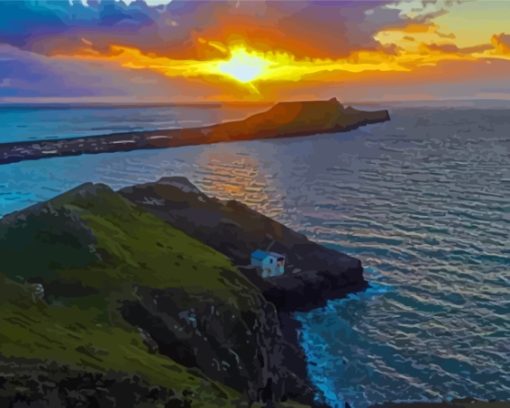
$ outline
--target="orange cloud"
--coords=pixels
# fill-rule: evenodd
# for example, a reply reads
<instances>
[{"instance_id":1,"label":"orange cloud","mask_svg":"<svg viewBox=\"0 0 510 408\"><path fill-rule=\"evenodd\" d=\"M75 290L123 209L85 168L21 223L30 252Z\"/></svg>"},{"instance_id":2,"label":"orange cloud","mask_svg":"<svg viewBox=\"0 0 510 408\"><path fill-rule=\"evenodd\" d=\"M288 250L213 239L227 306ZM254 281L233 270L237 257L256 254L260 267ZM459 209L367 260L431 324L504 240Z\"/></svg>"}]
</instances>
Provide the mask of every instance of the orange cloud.
<instances>
[{"instance_id":1,"label":"orange cloud","mask_svg":"<svg viewBox=\"0 0 510 408\"><path fill-rule=\"evenodd\" d=\"M336 59L326 58L298 58L288 52L263 52L250 49L244 45L239 44L231 48L217 44L216 47L227 54L223 57L205 61L201 60L192 60L174 59L153 54L147 54L138 49L115 45L111 46L109 54L94 54L89 52L75 55L74 58L85 60L104 60L116 63L126 68L137 70L148 70L155 71L170 77L221 77L240 80L238 82L283 81L297 81L306 76L327 72L397 71L405 71L410 69L400 64L398 60L397 50L393 48L374 51L355 51L345 58ZM245 81L232 74L232 69L236 63L241 70L247 71L253 69L255 65L260 65L260 72L253 73L253 77Z\"/></svg>"},{"instance_id":2,"label":"orange cloud","mask_svg":"<svg viewBox=\"0 0 510 408\"><path fill-rule=\"evenodd\" d=\"M10 14L5 2L0 1L0 42L31 55L35 68L29 72L44 72L49 65L56 73L51 80L61 77L64 67L70 78L83 67L95 72L105 70L103 87L106 91L111 80L123 74L126 86L115 87L120 94L130 87L138 93L168 91L221 99L231 97L278 99L280 90L286 95L313 94L312 89L353 84L362 88L362 83L376 85L379 81L414 82L410 79L433 80L436 73L443 78L462 78L463 66L489 67L495 65L507 67L510 60L510 33L491 34L505 29L500 26L491 27L494 19L486 19L475 27L464 27L464 16L457 20L452 10L461 10L457 0L381 0L375 1L313 0L272 1L216 0L174 0L159 8L150 7L141 0L134 2L94 2L90 7L79 1L19 3L26 12ZM91 82L84 75L82 92L87 93ZM476 16L485 8L475 3L472 16ZM17 82L11 79L4 81L3 90ZM504 6L499 6L493 13L504 15ZM453 74L446 73L447 69L454 69Z\"/></svg>"},{"instance_id":3,"label":"orange cloud","mask_svg":"<svg viewBox=\"0 0 510 408\"><path fill-rule=\"evenodd\" d=\"M405 35L412 34L431 34L441 38L455 39L455 33L449 33L447 34L440 31L440 27L436 23L430 22L417 21L419 22L409 22L408 24L395 26L385 27L380 33L400 33Z\"/></svg>"},{"instance_id":4,"label":"orange cloud","mask_svg":"<svg viewBox=\"0 0 510 408\"><path fill-rule=\"evenodd\" d=\"M224 56L221 50L211 45L217 43L224 44L231 48L241 44L261 52L277 51L291 54L298 58L309 58L334 59L345 58L355 51L377 51L384 47L375 36L382 31L400 31L406 33L439 33L438 28L431 20L437 16L439 12L428 12L415 17L402 13L400 2L394 0L360 1L330 0L326 1L306 0L279 1L263 0L257 1L223 0L173 0L163 7L157 8L148 6L142 0L126 4L121 1L111 2L94 2L86 7L79 1L57 3L51 2L38 2L30 7L23 5L27 12L16 14L17 35L13 35L9 30L2 28L2 17L6 22L5 27L12 25L12 16L0 14L0 41L28 50L46 55L72 55L76 53L110 54L109 46L113 44L128 48L138 49L143 53L184 60L208 60Z\"/></svg>"},{"instance_id":5,"label":"orange cloud","mask_svg":"<svg viewBox=\"0 0 510 408\"><path fill-rule=\"evenodd\" d=\"M496 51L497 52L501 54L510 55L510 34L502 33L498 34L494 34L491 39L491 43Z\"/></svg>"},{"instance_id":6,"label":"orange cloud","mask_svg":"<svg viewBox=\"0 0 510 408\"><path fill-rule=\"evenodd\" d=\"M368 74L374 72L411 73L422 67L435 66L444 61L477 61L496 57L502 59L510 57L510 53L505 55L501 52L506 50L505 35L493 36L493 43L461 48L452 42L444 43L431 43L408 41L412 48L402 48L391 44L375 50L359 50L353 51L343 58L300 58L288 52L278 51L258 51L252 48L239 37L232 45L199 37L196 41L202 45L215 50L210 59L177 59L152 53L148 53L136 48L119 45L112 45L100 53L95 51L93 41L84 41L82 51L74 55L75 60L105 61L133 71L148 71L172 78L181 78L214 83L226 90L245 92L259 98L272 98L272 92L266 95L263 89L273 89L265 84L272 83L279 84L286 83L295 84L298 80L301 87L303 81L314 81L318 83L340 82L355 75L366 78Z\"/></svg>"},{"instance_id":7,"label":"orange cloud","mask_svg":"<svg viewBox=\"0 0 510 408\"><path fill-rule=\"evenodd\" d=\"M390 27L386 27L384 31L396 31L410 34L423 33L432 33L437 31L437 25L433 23L411 23L404 26Z\"/></svg>"}]
</instances>

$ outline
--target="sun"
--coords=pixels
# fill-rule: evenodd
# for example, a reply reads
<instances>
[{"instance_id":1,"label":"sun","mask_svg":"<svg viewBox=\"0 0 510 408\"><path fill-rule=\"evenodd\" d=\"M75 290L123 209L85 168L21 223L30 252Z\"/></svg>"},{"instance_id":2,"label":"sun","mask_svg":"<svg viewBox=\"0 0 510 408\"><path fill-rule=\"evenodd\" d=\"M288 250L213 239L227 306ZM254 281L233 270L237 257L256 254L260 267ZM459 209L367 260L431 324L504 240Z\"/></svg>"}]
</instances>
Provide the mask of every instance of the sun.
<instances>
[{"instance_id":1,"label":"sun","mask_svg":"<svg viewBox=\"0 0 510 408\"><path fill-rule=\"evenodd\" d=\"M218 72L224 75L232 78L242 83L249 83L261 78L268 68L270 64L267 60L253 53L248 52L246 49L242 48L232 49L230 60L219 62L217 66Z\"/></svg>"}]
</instances>

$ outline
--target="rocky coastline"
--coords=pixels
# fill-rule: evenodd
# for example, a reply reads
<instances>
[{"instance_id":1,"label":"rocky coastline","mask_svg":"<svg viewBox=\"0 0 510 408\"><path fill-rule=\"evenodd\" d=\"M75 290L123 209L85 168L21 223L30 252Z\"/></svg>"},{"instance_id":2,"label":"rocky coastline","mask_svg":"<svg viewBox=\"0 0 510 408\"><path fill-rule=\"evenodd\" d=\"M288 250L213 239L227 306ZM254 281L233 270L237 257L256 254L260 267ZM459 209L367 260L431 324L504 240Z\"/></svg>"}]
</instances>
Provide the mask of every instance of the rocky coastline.
<instances>
[{"instance_id":1,"label":"rocky coastline","mask_svg":"<svg viewBox=\"0 0 510 408\"><path fill-rule=\"evenodd\" d=\"M185 178L173 177L115 192L104 185L88 183L46 202L6 216L0 222L0 256L3 262L0 273L1 317L4 335L0 340L0 400L8 405L17 402L47 407L74 405L114 407L124 400L121 390L131 386L132 403L122 407L163 406L173 407L208 406L321 407L307 373L306 358L298 342L298 325L291 315L292 310L317 307L331 296L366 285L359 260L320 246L298 233L238 202L225 202L206 196ZM268 245L285 254L289 261L288 273L274 280L264 280L249 268L249 254L255 248ZM299 275L303 285L313 282L318 290L307 293L297 284ZM295 292L300 301L285 305Z\"/></svg>"}]
</instances>

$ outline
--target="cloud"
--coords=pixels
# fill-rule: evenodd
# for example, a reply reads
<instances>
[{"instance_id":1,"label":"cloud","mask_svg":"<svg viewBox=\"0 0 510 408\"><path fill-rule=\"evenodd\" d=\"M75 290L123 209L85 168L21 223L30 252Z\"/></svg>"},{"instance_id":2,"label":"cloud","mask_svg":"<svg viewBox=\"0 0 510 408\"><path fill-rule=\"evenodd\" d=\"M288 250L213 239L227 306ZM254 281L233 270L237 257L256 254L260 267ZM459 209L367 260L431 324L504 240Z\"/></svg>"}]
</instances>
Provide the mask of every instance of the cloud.
<instances>
[{"instance_id":1,"label":"cloud","mask_svg":"<svg viewBox=\"0 0 510 408\"><path fill-rule=\"evenodd\" d=\"M366 72L358 74L343 73L341 82L335 81L333 74L327 82L304 81L299 88L286 87L285 94L300 99L304 94L312 95L316 98L326 98L335 95L345 101L373 101L376 94L378 101L389 100L406 100L457 98L484 98L491 97L490 93L500 92L509 95L507 91L510 87L510 61L503 60L483 61L442 61L434 66L422 66L411 72ZM268 87L277 85L267 83ZM276 92L284 92L280 88ZM279 86L285 87L285 83Z\"/></svg>"},{"instance_id":2,"label":"cloud","mask_svg":"<svg viewBox=\"0 0 510 408\"><path fill-rule=\"evenodd\" d=\"M189 98L212 97L219 92L217 85L211 85L198 80L190 81L184 81L179 78L171 79L150 70L138 70L134 73L110 62L76 60L70 57L59 57L53 58L21 50L5 44L0 46L0 98L41 97L65 97L69 98L78 97L116 97L123 98L124 102L134 101L133 97L140 98L157 98L161 100L175 100L185 93Z\"/></svg>"},{"instance_id":3,"label":"cloud","mask_svg":"<svg viewBox=\"0 0 510 408\"><path fill-rule=\"evenodd\" d=\"M491 39L491 43L497 52L498 52L505 55L510 55L510 34L502 33L501 34L497 34L493 35Z\"/></svg>"},{"instance_id":4,"label":"cloud","mask_svg":"<svg viewBox=\"0 0 510 408\"><path fill-rule=\"evenodd\" d=\"M422 53L437 53L442 54L463 55L468 56L472 54L479 53L489 50L493 47L489 44L482 44L474 46L468 47L459 47L453 43L447 43L441 44L431 43L429 44L423 43L419 46Z\"/></svg>"},{"instance_id":5,"label":"cloud","mask_svg":"<svg viewBox=\"0 0 510 408\"><path fill-rule=\"evenodd\" d=\"M96 1L90 0L87 6L80 1L56 1L8 0L0 2L0 41L21 48L48 55L61 51L55 45L64 45L64 51L74 48L83 48L82 39L88 36L102 38L107 41L98 41L98 47L105 47L110 40L119 37L125 37L128 41L136 38L136 33L145 26L151 26L158 15L158 7L148 7L142 0L129 5L111 0Z\"/></svg>"},{"instance_id":6,"label":"cloud","mask_svg":"<svg viewBox=\"0 0 510 408\"><path fill-rule=\"evenodd\" d=\"M461 48L453 33L442 33L439 19L460 1L453 0L285 0L173 0L169 2L141 0L121 1L117 0L0 0L0 97L38 96L67 97L107 96L124 97L153 97L164 100L201 99L243 99L248 89L233 80L211 73L211 65L230 57L240 45L269 62L271 67L256 86L264 97L274 99L283 95L296 96L306 90L342 84L352 90L375 77L383 81L380 86L372 83L373 87L385 87L388 79L401 78L404 84L411 77L434 79L434 73L445 78L444 66L460 70L461 64L483 59L510 59L510 34L495 34L489 43ZM444 61L457 61L460 65L445 65ZM431 69L430 74L424 75L424 69ZM480 67L489 72L484 62Z\"/></svg>"},{"instance_id":7,"label":"cloud","mask_svg":"<svg viewBox=\"0 0 510 408\"><path fill-rule=\"evenodd\" d=\"M445 11L443 9L430 11L414 18L404 15L393 0L364 1L344 0L295 0L291 1L249 0L173 0L168 5L150 6L141 0L127 4L121 1L109 0L90 0L85 4L77 0L66 2L62 1L9 0L0 2L0 41L20 48L47 55L82 53L99 53L108 54L110 44L139 49L143 52L179 59L207 59L225 54L220 48L210 46L211 42L227 45L243 42L250 47L261 51L276 50L289 52L299 58L342 58L354 51L381 49L381 44L373 38L377 32L387 29L430 27L429 21Z\"/></svg>"},{"instance_id":8,"label":"cloud","mask_svg":"<svg viewBox=\"0 0 510 408\"><path fill-rule=\"evenodd\" d=\"M34 96L82 96L123 95L122 88L115 86L116 81L112 71L103 66L94 68L88 65L72 61L58 61L36 54L24 51L5 45L0 45L0 58L4 60L0 65L0 78L4 78L3 86L0 90L0 96L7 97Z\"/></svg>"}]
</instances>

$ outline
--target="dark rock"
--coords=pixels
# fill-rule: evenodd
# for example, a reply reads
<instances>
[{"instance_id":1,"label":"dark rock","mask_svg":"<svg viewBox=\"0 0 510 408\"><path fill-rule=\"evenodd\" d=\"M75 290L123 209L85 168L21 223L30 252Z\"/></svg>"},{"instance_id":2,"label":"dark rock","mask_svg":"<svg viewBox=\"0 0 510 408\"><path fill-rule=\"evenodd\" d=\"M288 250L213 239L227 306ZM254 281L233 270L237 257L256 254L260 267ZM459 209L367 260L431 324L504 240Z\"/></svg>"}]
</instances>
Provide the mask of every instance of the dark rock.
<instances>
[{"instance_id":1,"label":"dark rock","mask_svg":"<svg viewBox=\"0 0 510 408\"><path fill-rule=\"evenodd\" d=\"M151 353L156 353L160 350L159 349L158 345L150 335L150 334L141 328L138 328L142 340L147 347Z\"/></svg>"},{"instance_id":2,"label":"dark rock","mask_svg":"<svg viewBox=\"0 0 510 408\"><path fill-rule=\"evenodd\" d=\"M340 298L350 293L365 290L368 285L365 281L356 279L358 268L355 267L342 273L329 270L323 270L315 272L303 272L291 275L283 275L266 279L268 285L263 289L263 293L267 300L271 301L280 311L309 310L325 304L328 299Z\"/></svg>"},{"instance_id":3,"label":"dark rock","mask_svg":"<svg viewBox=\"0 0 510 408\"><path fill-rule=\"evenodd\" d=\"M44 364L36 368L30 364L25 368L22 362L19 366L11 362L9 375L0 374L1 383L0 394L0 407L35 408L90 408L94 407L103 408L134 408L140 406L158 406L181 407L187 408L192 406L193 396L190 391L183 393L182 397L178 397L173 390L160 387L152 387L147 383L134 376L128 376L115 373L94 373L56 364Z\"/></svg>"},{"instance_id":4,"label":"dark rock","mask_svg":"<svg viewBox=\"0 0 510 408\"><path fill-rule=\"evenodd\" d=\"M138 301L126 301L122 308L123 317L133 325L143 328L158 345L159 352L188 367L196 367L208 377L223 383L248 395L249 401L269 403L290 399L312 403L314 391L308 384L304 356L300 364L296 364L296 351L300 355L298 350L284 340L276 311L262 296L246 293L242 304L238 304L234 307L230 304L213 303L201 295L193 295L180 288L164 289L137 288Z\"/></svg>"}]
</instances>

